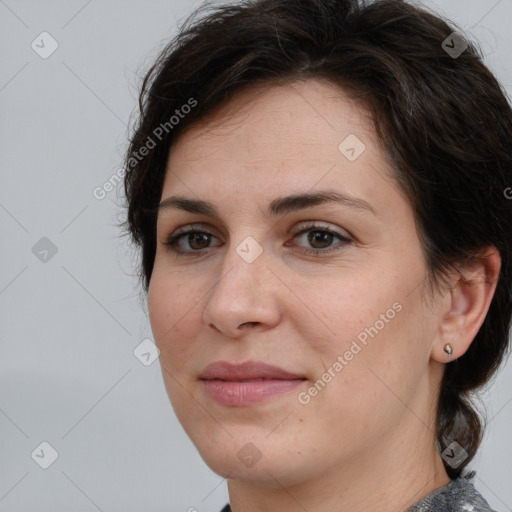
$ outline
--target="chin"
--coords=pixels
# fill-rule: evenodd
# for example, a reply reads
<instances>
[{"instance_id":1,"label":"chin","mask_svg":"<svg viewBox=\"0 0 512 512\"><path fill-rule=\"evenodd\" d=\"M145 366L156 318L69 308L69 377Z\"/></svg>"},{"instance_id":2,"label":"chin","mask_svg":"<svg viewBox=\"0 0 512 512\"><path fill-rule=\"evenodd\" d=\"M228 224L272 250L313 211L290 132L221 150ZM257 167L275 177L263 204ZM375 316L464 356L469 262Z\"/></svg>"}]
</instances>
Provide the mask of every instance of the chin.
<instances>
[{"instance_id":1,"label":"chin","mask_svg":"<svg viewBox=\"0 0 512 512\"><path fill-rule=\"evenodd\" d=\"M248 440L252 437L237 436L231 437L227 433L222 442L203 437L199 443L192 439L202 458L212 471L227 479L241 481L270 488L277 488L294 485L307 478L307 467L301 454L284 446L283 440L276 436L273 443L261 436L261 440L256 440L258 436L252 436L253 441Z\"/></svg>"}]
</instances>

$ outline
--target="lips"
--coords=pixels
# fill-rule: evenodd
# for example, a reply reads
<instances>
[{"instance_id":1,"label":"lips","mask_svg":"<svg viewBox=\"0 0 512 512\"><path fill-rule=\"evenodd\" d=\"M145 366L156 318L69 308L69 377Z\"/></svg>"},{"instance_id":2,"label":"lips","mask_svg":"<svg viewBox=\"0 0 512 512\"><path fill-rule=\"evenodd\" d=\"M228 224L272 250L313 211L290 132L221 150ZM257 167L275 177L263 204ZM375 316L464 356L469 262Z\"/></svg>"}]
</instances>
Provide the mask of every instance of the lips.
<instances>
[{"instance_id":1,"label":"lips","mask_svg":"<svg viewBox=\"0 0 512 512\"><path fill-rule=\"evenodd\" d=\"M305 377L268 364L256 361L249 361L241 364L220 361L208 365L200 375L204 390L207 396L223 406L234 407L249 407L277 396L282 395L296 388L305 381Z\"/></svg>"},{"instance_id":2,"label":"lips","mask_svg":"<svg viewBox=\"0 0 512 512\"><path fill-rule=\"evenodd\" d=\"M212 380L233 381L246 382L262 380L305 380L304 376L285 371L284 369L261 362L255 361L250 361L242 363L231 363L223 361L218 361L207 366L200 375L200 379L205 380Z\"/></svg>"}]
</instances>

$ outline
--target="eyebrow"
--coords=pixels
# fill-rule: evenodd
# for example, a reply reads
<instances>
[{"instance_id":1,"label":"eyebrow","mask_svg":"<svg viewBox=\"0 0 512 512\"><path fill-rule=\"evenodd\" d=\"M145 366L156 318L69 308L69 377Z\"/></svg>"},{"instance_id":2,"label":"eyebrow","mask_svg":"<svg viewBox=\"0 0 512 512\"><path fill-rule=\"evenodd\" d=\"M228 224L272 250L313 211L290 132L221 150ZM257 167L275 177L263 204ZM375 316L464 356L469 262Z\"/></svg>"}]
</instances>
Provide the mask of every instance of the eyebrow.
<instances>
[{"instance_id":1,"label":"eyebrow","mask_svg":"<svg viewBox=\"0 0 512 512\"><path fill-rule=\"evenodd\" d=\"M319 205L333 203L339 204L359 210L371 213L377 217L377 214L373 207L367 202L362 199L347 195L336 191L328 190L311 193L307 193L295 194L274 199L269 204L267 210L268 215L273 217ZM202 200L188 198L181 196L170 196L159 203L157 212L171 208L176 208L187 212L205 215L216 218L220 218L218 211L212 203Z\"/></svg>"}]
</instances>

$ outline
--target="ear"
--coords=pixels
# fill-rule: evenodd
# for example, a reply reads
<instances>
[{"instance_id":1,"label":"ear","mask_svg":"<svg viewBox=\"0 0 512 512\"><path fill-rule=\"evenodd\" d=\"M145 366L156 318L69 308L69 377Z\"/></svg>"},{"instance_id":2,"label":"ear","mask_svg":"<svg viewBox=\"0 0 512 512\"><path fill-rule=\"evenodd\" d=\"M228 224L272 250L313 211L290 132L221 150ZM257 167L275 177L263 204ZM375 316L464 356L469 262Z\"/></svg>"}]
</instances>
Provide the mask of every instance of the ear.
<instances>
[{"instance_id":1,"label":"ear","mask_svg":"<svg viewBox=\"0 0 512 512\"><path fill-rule=\"evenodd\" d=\"M431 358L442 363L447 363L461 357L468 349L478 332L485 319L495 292L501 266L501 260L498 250L493 246L486 250L484 254L466 266L458 273L454 273L448 287L443 293L439 336L432 348ZM447 343L453 348L451 357L443 350Z\"/></svg>"}]
</instances>

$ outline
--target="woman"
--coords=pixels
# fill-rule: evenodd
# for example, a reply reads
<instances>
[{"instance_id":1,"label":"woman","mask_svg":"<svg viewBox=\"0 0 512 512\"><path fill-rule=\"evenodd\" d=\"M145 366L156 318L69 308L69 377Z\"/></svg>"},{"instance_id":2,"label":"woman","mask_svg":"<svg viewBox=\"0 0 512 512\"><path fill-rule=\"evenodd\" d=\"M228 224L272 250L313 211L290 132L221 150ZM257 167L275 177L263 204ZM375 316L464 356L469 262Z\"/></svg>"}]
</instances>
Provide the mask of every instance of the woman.
<instances>
[{"instance_id":1,"label":"woman","mask_svg":"<svg viewBox=\"0 0 512 512\"><path fill-rule=\"evenodd\" d=\"M507 349L512 312L512 203L505 192L512 183L512 112L502 89L473 46L437 16L401 1L261 0L216 8L201 19L190 18L144 79L140 100L141 114L125 161L129 232L142 251L142 271L152 329L157 344L166 388L179 421L210 468L227 479L230 501L224 512L362 510L397 511L492 510L474 487L467 466L476 454L484 428L470 398L495 373Z\"/></svg>"}]
</instances>

